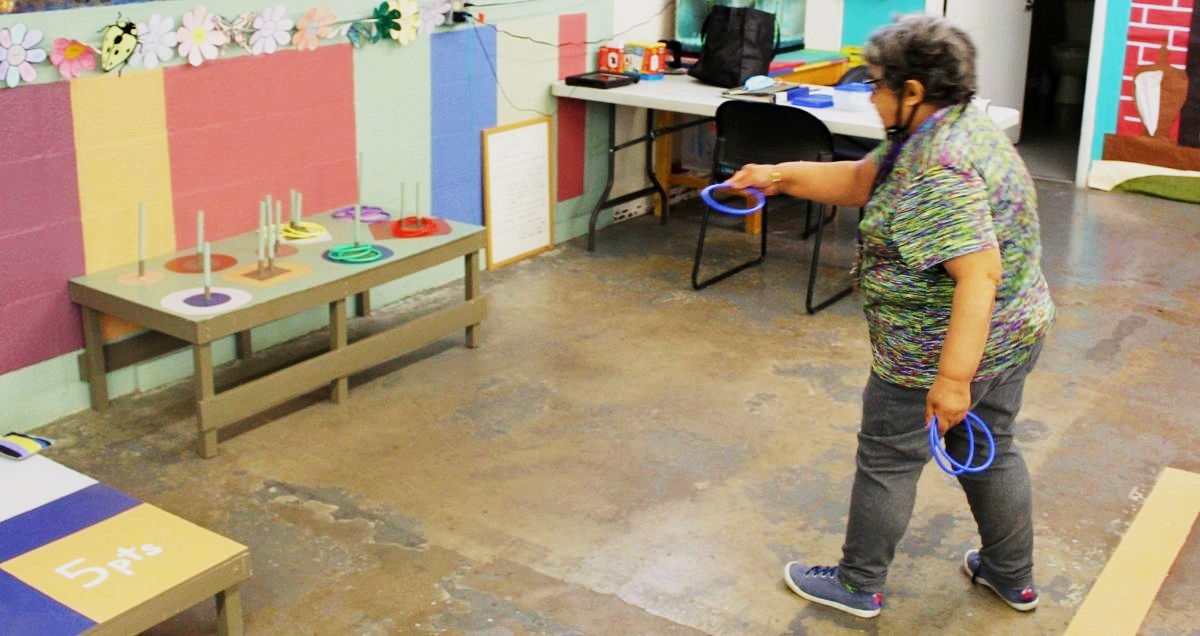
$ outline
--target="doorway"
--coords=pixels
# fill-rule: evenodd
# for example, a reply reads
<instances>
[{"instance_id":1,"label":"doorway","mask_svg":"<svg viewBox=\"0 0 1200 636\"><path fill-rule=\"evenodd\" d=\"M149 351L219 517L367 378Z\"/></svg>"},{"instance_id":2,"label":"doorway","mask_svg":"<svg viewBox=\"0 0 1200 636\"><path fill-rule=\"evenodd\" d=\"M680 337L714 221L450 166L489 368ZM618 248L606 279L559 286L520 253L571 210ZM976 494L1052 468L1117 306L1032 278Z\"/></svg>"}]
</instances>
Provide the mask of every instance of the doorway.
<instances>
[{"instance_id":1,"label":"doorway","mask_svg":"<svg viewBox=\"0 0 1200 636\"><path fill-rule=\"evenodd\" d=\"M1091 54L1099 55L1099 45L1091 52L1093 29L1102 28L1107 0L925 0L926 13L944 16L967 32L976 43L979 96L991 100L993 104L1020 109L1022 113L1022 126L1011 134L1034 177L1083 185L1076 177L1077 166L1087 166L1079 154L1081 134L1086 125L1090 139L1093 113L1085 107L1089 76L1089 61L1096 63L1090 80L1097 81L1099 59L1089 60Z\"/></svg>"},{"instance_id":2,"label":"doorway","mask_svg":"<svg viewBox=\"0 0 1200 636\"><path fill-rule=\"evenodd\" d=\"M1095 6L1095 0L1036 0L1032 5L1032 19L1026 78L1022 134L1018 148L1032 175L1040 179L1075 183L1085 97L1085 90Z\"/></svg>"}]
</instances>

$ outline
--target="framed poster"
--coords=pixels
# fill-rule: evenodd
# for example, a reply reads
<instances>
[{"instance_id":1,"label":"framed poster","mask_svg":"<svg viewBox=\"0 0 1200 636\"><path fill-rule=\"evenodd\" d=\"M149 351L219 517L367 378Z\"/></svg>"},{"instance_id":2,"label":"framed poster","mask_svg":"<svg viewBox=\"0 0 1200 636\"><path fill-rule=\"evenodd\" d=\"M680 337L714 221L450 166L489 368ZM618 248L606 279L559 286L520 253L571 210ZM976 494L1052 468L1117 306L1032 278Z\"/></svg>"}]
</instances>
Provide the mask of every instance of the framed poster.
<instances>
[{"instance_id":1,"label":"framed poster","mask_svg":"<svg viewBox=\"0 0 1200 636\"><path fill-rule=\"evenodd\" d=\"M487 237L487 263L489 269L494 269L554 248L552 149L551 117L539 117L483 131L484 206Z\"/></svg>"}]
</instances>

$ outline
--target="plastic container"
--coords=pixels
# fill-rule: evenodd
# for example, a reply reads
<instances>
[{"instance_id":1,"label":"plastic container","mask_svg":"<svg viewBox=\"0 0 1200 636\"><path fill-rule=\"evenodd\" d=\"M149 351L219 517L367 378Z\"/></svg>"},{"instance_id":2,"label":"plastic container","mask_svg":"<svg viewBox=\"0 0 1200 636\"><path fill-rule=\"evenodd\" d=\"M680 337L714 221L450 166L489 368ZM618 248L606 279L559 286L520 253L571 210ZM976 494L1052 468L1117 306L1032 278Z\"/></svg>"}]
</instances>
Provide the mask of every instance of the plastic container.
<instances>
[{"instance_id":1,"label":"plastic container","mask_svg":"<svg viewBox=\"0 0 1200 636\"><path fill-rule=\"evenodd\" d=\"M610 43L600 48L598 54L598 63L597 67L599 72L618 74L625 73L625 58L624 45L621 43Z\"/></svg>"},{"instance_id":2,"label":"plastic container","mask_svg":"<svg viewBox=\"0 0 1200 636\"><path fill-rule=\"evenodd\" d=\"M834 106L834 98L828 94L816 93L812 93L804 95L799 95L789 98L792 105L810 108L828 108Z\"/></svg>"},{"instance_id":3,"label":"plastic container","mask_svg":"<svg viewBox=\"0 0 1200 636\"><path fill-rule=\"evenodd\" d=\"M874 89L869 85L859 82L853 82L840 85L834 87L834 107L840 110L859 111L871 110L872 106L871 97Z\"/></svg>"},{"instance_id":4,"label":"plastic container","mask_svg":"<svg viewBox=\"0 0 1200 636\"><path fill-rule=\"evenodd\" d=\"M665 71L666 48L665 44L658 42L626 42L624 50L626 72L639 74L642 80L657 80L663 78Z\"/></svg>"}]
</instances>

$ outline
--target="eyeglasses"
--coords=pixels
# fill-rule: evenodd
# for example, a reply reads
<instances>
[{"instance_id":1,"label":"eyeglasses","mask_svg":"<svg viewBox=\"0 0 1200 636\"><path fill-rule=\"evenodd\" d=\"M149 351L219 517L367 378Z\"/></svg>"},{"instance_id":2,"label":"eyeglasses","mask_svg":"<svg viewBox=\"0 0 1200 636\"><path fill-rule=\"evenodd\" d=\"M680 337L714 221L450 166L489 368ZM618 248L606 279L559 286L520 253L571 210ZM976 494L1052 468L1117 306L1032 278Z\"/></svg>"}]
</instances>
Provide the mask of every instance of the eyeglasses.
<instances>
[{"instance_id":1,"label":"eyeglasses","mask_svg":"<svg viewBox=\"0 0 1200 636\"><path fill-rule=\"evenodd\" d=\"M875 91L878 91L881 86L882 86L880 78L869 78L862 81L862 83L872 87L871 88Z\"/></svg>"}]
</instances>

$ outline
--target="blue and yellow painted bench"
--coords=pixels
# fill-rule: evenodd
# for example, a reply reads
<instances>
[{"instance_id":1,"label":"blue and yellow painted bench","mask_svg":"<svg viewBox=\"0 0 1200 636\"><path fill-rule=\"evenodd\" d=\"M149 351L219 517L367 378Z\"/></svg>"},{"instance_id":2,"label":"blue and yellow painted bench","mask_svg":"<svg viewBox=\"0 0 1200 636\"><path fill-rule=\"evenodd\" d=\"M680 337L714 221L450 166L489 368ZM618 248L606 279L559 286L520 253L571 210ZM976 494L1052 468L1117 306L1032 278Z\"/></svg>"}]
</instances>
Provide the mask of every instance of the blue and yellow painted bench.
<instances>
[{"instance_id":1,"label":"blue and yellow painted bench","mask_svg":"<svg viewBox=\"0 0 1200 636\"><path fill-rule=\"evenodd\" d=\"M68 634L127 634L140 632L208 598L216 597L220 634L242 634L239 586L252 575L249 549L38 455L19 462L0 459L0 633L49 635Z\"/></svg>"}]
</instances>

